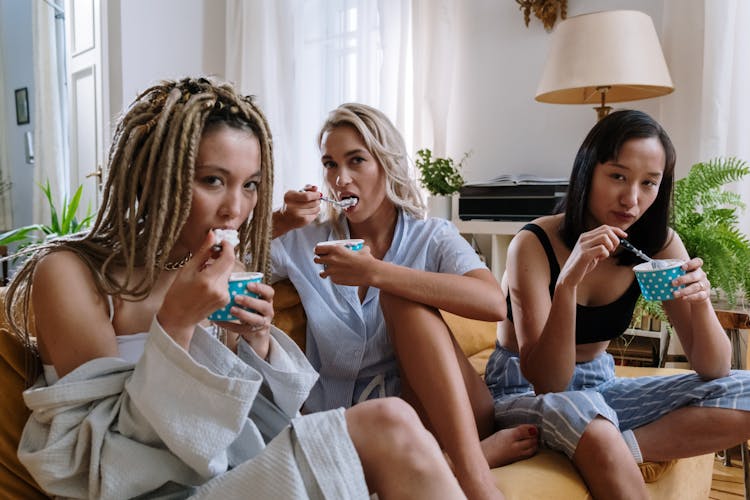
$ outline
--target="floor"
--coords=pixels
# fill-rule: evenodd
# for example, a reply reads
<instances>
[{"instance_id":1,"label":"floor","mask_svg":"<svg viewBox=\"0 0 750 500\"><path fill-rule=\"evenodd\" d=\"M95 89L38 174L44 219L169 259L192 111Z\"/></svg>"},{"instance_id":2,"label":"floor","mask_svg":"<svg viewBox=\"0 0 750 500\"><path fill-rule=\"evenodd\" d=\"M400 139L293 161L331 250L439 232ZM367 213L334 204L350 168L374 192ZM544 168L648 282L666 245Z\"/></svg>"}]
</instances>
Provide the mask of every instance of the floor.
<instances>
[{"instance_id":1,"label":"floor","mask_svg":"<svg viewBox=\"0 0 750 500\"><path fill-rule=\"evenodd\" d=\"M711 491L709 497L710 499L721 500L744 500L743 470L740 460L733 460L731 467L725 467L718 457L714 463L714 468Z\"/></svg>"}]
</instances>

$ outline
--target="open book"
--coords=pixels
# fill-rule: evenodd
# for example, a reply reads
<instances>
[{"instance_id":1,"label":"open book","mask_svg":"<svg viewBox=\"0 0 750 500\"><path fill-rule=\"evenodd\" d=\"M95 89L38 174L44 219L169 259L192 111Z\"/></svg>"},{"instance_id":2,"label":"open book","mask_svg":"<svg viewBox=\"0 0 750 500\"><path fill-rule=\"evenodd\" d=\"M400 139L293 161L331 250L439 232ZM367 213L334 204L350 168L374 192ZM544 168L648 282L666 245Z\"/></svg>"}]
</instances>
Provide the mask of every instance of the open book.
<instances>
[{"instance_id":1,"label":"open book","mask_svg":"<svg viewBox=\"0 0 750 500\"><path fill-rule=\"evenodd\" d=\"M486 181L477 181L464 184L467 186L501 186L524 185L535 185L566 184L568 183L568 177L542 177L530 174L502 174L494 178Z\"/></svg>"}]
</instances>

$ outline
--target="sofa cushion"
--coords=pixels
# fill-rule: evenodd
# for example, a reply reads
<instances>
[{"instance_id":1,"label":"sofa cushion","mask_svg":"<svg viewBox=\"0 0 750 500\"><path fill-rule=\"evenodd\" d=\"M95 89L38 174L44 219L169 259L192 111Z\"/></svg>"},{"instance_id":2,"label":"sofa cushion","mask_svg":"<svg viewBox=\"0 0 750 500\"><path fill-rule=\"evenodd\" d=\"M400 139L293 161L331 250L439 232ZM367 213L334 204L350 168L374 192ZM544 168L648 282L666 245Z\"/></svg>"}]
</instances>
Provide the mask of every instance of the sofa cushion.
<instances>
[{"instance_id":1,"label":"sofa cushion","mask_svg":"<svg viewBox=\"0 0 750 500\"><path fill-rule=\"evenodd\" d=\"M4 310L5 288L0 288L0 380L2 384L0 396L0 488L3 498L16 498L31 499L47 497L34 481L25 468L18 460L16 451L23 427L30 413L23 402L22 395L25 385L25 352L22 343L8 330Z\"/></svg>"},{"instance_id":2,"label":"sofa cushion","mask_svg":"<svg viewBox=\"0 0 750 500\"><path fill-rule=\"evenodd\" d=\"M273 284L275 292L273 300L274 312L275 313L273 323L276 327L285 332L295 341L304 353L306 345L306 315L299 296L295 288L289 280L286 279Z\"/></svg>"},{"instance_id":3,"label":"sofa cushion","mask_svg":"<svg viewBox=\"0 0 750 500\"><path fill-rule=\"evenodd\" d=\"M564 454L548 449L542 449L531 458L491 470L495 481L507 500L548 499L573 500L588 500L592 498L578 472ZM646 487L650 498L676 500L709 498L711 486L714 458L713 453L699 456L677 460L673 466L656 482L647 483Z\"/></svg>"}]
</instances>

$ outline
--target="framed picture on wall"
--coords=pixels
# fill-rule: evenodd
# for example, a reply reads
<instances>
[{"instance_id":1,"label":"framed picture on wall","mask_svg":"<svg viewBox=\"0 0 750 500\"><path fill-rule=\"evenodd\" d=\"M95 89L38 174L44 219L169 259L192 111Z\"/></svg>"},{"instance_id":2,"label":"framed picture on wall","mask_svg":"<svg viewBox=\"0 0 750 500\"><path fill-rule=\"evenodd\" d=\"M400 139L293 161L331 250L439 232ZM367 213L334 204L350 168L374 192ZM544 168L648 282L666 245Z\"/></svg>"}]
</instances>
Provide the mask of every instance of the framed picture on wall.
<instances>
[{"instance_id":1,"label":"framed picture on wall","mask_svg":"<svg viewBox=\"0 0 750 500\"><path fill-rule=\"evenodd\" d=\"M15 92L16 117L18 125L28 124L30 122L28 98L28 91L26 87L18 89L16 89Z\"/></svg>"}]
</instances>

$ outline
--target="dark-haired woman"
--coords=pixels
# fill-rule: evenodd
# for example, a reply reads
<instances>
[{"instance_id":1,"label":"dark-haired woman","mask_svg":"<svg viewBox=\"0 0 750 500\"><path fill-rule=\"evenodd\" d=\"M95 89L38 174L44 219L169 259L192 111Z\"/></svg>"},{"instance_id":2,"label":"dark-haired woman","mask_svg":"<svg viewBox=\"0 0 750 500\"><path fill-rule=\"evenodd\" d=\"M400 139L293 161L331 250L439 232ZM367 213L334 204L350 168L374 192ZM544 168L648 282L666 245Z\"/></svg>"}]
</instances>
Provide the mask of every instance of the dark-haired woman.
<instances>
[{"instance_id":1,"label":"dark-haired woman","mask_svg":"<svg viewBox=\"0 0 750 500\"><path fill-rule=\"evenodd\" d=\"M508 287L508 318L499 329L497 347L489 360L486 382L494 396L497 422L505 427L518 422L535 422L540 428L541 444L565 452L577 467L595 498L646 498L646 490L637 464L646 461L662 461L708 453L750 438L750 378L745 371L730 371L730 345L710 303L710 285L699 258L690 258L679 236L668 225L675 166L675 151L664 129L645 113L626 110L613 113L598 123L590 132L578 151L560 213L537 219L523 228L510 244L504 284ZM662 304L696 373L666 377L615 378L613 358L605 351L609 341L621 335L628 326L640 291L631 267L640 261L618 245L624 237L656 259L682 259L685 275L674 280L673 286L685 286Z\"/></svg>"}]
</instances>

